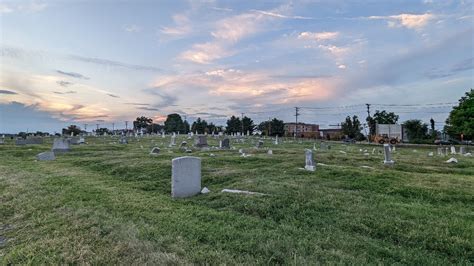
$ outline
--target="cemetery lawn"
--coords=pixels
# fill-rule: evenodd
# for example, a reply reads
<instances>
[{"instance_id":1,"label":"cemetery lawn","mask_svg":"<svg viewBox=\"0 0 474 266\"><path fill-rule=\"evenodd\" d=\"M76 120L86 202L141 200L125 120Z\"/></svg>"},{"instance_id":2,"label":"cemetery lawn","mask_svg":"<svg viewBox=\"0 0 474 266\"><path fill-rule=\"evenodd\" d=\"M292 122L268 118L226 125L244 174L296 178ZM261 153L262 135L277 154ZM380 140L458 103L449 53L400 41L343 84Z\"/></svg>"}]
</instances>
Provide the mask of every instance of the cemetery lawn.
<instances>
[{"instance_id":1,"label":"cemetery lawn","mask_svg":"<svg viewBox=\"0 0 474 266\"><path fill-rule=\"evenodd\" d=\"M142 138L139 142L133 138L128 145L110 144L118 139L86 138L88 145L72 146L71 152L57 156L55 161L35 161L35 155L52 147L50 138L42 145L15 146L11 140L0 146L0 264L281 264L345 263L350 264L474 264L474 157L455 156L459 161L458 165L444 163L450 157L438 157L434 148L398 148L392 157L396 162L393 167L383 166L383 154L371 154L374 146L333 144L329 151L314 151L315 161L327 165L318 165L315 172L304 171L304 148L313 148L313 142L272 144L266 139L265 146L273 149L273 155L267 155L265 149L255 150L249 140L244 144L231 143L237 150L184 153L175 148L171 154L166 148L170 138ZM185 155L202 157L202 185L210 189L211 193L174 201L170 196L171 158ZM220 193L223 188L247 190L268 194L263 196ZM161 149L161 154L153 157L148 154L153 146L152 139ZM237 154L240 147L253 156L242 158ZM208 137L210 146L217 146L217 140ZM359 148L368 149L369 156L363 155ZM435 151L435 157L427 157L429 151ZM186 138L178 137L177 144Z\"/></svg>"}]
</instances>

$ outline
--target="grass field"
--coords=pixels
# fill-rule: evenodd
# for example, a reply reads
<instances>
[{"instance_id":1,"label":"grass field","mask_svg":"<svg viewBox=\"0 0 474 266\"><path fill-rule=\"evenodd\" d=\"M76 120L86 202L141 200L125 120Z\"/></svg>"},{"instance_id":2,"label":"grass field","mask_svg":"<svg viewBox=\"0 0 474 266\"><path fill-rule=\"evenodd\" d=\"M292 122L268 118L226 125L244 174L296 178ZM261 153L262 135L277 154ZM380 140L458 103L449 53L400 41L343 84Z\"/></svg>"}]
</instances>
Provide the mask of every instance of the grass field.
<instances>
[{"instance_id":1,"label":"grass field","mask_svg":"<svg viewBox=\"0 0 474 266\"><path fill-rule=\"evenodd\" d=\"M332 144L330 151L314 151L315 160L326 165L318 166L315 172L300 170L304 165L304 148L313 148L313 142L287 142L277 146L266 140L265 146L273 150L274 155L267 155L265 149L255 150L250 140L243 144L231 143L237 150L221 151L217 150L194 152L190 155L202 157L202 185L210 189L212 193L174 201L170 196L171 158L188 155L175 148L172 153L165 148L170 139L153 138L132 139L128 145L114 144L111 138L87 138L88 145L73 146L71 152L58 156L55 161L35 162L35 154L51 149L51 139L42 145L14 146L11 140L0 147L0 264L55 264L62 263L97 264L304 264L326 263L375 264L474 264L474 157L457 156L459 164L444 163L449 157L427 157L432 148L398 148L392 158L397 162L392 168L382 165L383 154L371 154L373 146ZM220 193L225 188L248 190L268 194L263 196ZM154 157L147 154L155 144L162 148L162 154ZM243 158L238 156L238 148L244 148L252 157ZM370 156L363 156L360 148L369 150ZM217 146L217 140L209 138L210 146Z\"/></svg>"}]
</instances>

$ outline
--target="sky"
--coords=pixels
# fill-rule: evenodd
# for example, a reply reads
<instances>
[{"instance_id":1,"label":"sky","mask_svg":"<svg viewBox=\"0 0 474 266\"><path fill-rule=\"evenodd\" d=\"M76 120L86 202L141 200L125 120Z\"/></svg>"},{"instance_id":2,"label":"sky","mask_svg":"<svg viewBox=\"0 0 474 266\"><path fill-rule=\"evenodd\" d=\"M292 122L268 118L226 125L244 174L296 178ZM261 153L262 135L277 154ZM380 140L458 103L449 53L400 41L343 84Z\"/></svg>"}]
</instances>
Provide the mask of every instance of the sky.
<instances>
[{"instance_id":1,"label":"sky","mask_svg":"<svg viewBox=\"0 0 474 266\"><path fill-rule=\"evenodd\" d=\"M149 117L161 124L169 113L178 113L192 123L198 117L222 126L231 115L251 117L256 123L275 117L290 123L295 120L295 107L300 107L299 122L319 124L323 128L335 127L349 115L357 115L364 122L367 115L366 104L371 104L370 111L381 110L393 111L400 116L400 122L416 118L428 123L430 118L435 118L437 128L441 128L451 108L474 85L474 0L399 0L381 1L377 0L231 1L114 1L110 0L32 1L0 1L0 132L39 131L58 132L69 124L88 125L88 131L96 126L122 128L140 115Z\"/></svg>"}]
</instances>

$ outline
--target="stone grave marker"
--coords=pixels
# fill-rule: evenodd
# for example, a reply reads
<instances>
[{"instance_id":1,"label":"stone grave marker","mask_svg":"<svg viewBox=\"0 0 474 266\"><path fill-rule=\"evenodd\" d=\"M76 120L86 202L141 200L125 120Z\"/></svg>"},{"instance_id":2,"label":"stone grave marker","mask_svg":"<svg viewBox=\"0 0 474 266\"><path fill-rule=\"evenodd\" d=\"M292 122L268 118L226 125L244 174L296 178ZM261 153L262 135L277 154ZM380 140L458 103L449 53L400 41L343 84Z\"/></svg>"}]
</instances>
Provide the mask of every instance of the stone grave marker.
<instances>
[{"instance_id":1,"label":"stone grave marker","mask_svg":"<svg viewBox=\"0 0 474 266\"><path fill-rule=\"evenodd\" d=\"M50 151L46 151L48 152L43 152L36 155L37 160L40 161L48 161L55 160L55 156L54 152Z\"/></svg>"},{"instance_id":2,"label":"stone grave marker","mask_svg":"<svg viewBox=\"0 0 474 266\"><path fill-rule=\"evenodd\" d=\"M119 142L121 144L128 144L128 141L126 137L125 136L121 136L123 137L120 137Z\"/></svg>"},{"instance_id":3,"label":"stone grave marker","mask_svg":"<svg viewBox=\"0 0 474 266\"><path fill-rule=\"evenodd\" d=\"M55 154L57 153L68 152L70 151L70 141L69 139L61 138L54 138L52 150Z\"/></svg>"},{"instance_id":4,"label":"stone grave marker","mask_svg":"<svg viewBox=\"0 0 474 266\"><path fill-rule=\"evenodd\" d=\"M151 151L150 150L150 155L158 155L160 152L160 148L158 147L153 147Z\"/></svg>"},{"instance_id":5,"label":"stone grave marker","mask_svg":"<svg viewBox=\"0 0 474 266\"><path fill-rule=\"evenodd\" d=\"M263 140L259 140L257 143L256 148L261 148L265 145L264 144Z\"/></svg>"},{"instance_id":6,"label":"stone grave marker","mask_svg":"<svg viewBox=\"0 0 474 266\"><path fill-rule=\"evenodd\" d=\"M278 135L276 135L274 143L275 145L279 145L279 142Z\"/></svg>"},{"instance_id":7,"label":"stone grave marker","mask_svg":"<svg viewBox=\"0 0 474 266\"><path fill-rule=\"evenodd\" d=\"M315 171L315 165L313 159L313 154L312 150L308 149L305 149L305 169L309 171Z\"/></svg>"},{"instance_id":8,"label":"stone grave marker","mask_svg":"<svg viewBox=\"0 0 474 266\"><path fill-rule=\"evenodd\" d=\"M394 163L394 162L391 158L391 152L389 144L384 144L384 164L389 165L393 165Z\"/></svg>"},{"instance_id":9,"label":"stone grave marker","mask_svg":"<svg viewBox=\"0 0 474 266\"><path fill-rule=\"evenodd\" d=\"M187 146L187 142L186 141L182 141L180 145L180 148L186 148Z\"/></svg>"},{"instance_id":10,"label":"stone grave marker","mask_svg":"<svg viewBox=\"0 0 474 266\"><path fill-rule=\"evenodd\" d=\"M464 146L461 146L459 150L459 152L462 156L463 155L466 153L466 150Z\"/></svg>"},{"instance_id":11,"label":"stone grave marker","mask_svg":"<svg viewBox=\"0 0 474 266\"><path fill-rule=\"evenodd\" d=\"M201 189L201 159L197 157L186 156L182 157L179 157L172 160L172 182L171 193L173 198L183 198L193 196L200 193Z\"/></svg>"},{"instance_id":12,"label":"stone grave marker","mask_svg":"<svg viewBox=\"0 0 474 266\"><path fill-rule=\"evenodd\" d=\"M229 138L225 138L222 140L220 140L219 144L219 148L222 149L230 149L230 140Z\"/></svg>"},{"instance_id":13,"label":"stone grave marker","mask_svg":"<svg viewBox=\"0 0 474 266\"><path fill-rule=\"evenodd\" d=\"M203 136L197 136L197 138L195 140L195 146L200 148L205 147L209 146L208 145L207 140L207 136L205 135Z\"/></svg>"},{"instance_id":14,"label":"stone grave marker","mask_svg":"<svg viewBox=\"0 0 474 266\"><path fill-rule=\"evenodd\" d=\"M176 135L173 134L171 137L169 147L175 146L176 144Z\"/></svg>"},{"instance_id":15,"label":"stone grave marker","mask_svg":"<svg viewBox=\"0 0 474 266\"><path fill-rule=\"evenodd\" d=\"M456 150L455 146L451 146L450 148L451 152L451 155L455 155L456 154Z\"/></svg>"},{"instance_id":16,"label":"stone grave marker","mask_svg":"<svg viewBox=\"0 0 474 266\"><path fill-rule=\"evenodd\" d=\"M443 155L443 151L442 147L438 147L437 150L437 154L438 156L442 156Z\"/></svg>"}]
</instances>

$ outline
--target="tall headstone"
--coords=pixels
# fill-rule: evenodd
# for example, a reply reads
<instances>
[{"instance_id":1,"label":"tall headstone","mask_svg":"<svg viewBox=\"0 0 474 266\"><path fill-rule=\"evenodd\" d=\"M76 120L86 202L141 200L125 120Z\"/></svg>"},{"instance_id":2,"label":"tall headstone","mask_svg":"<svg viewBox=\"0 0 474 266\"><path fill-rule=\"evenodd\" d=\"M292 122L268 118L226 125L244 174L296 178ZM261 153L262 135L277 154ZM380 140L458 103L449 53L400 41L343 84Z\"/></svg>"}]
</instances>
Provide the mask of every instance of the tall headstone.
<instances>
[{"instance_id":1,"label":"tall headstone","mask_svg":"<svg viewBox=\"0 0 474 266\"><path fill-rule=\"evenodd\" d=\"M394 162L391 158L391 152L389 144L384 144L384 164L389 165L395 164L394 163Z\"/></svg>"},{"instance_id":2,"label":"tall headstone","mask_svg":"<svg viewBox=\"0 0 474 266\"><path fill-rule=\"evenodd\" d=\"M437 150L437 154L438 156L442 156L443 154L443 148L442 147L438 147Z\"/></svg>"},{"instance_id":3,"label":"tall headstone","mask_svg":"<svg viewBox=\"0 0 474 266\"><path fill-rule=\"evenodd\" d=\"M278 135L276 135L274 143L275 145L279 145L279 142Z\"/></svg>"},{"instance_id":4,"label":"tall headstone","mask_svg":"<svg viewBox=\"0 0 474 266\"><path fill-rule=\"evenodd\" d=\"M455 146L451 146L450 150L451 148L451 155L455 155L456 154L456 150Z\"/></svg>"},{"instance_id":5,"label":"tall headstone","mask_svg":"<svg viewBox=\"0 0 474 266\"><path fill-rule=\"evenodd\" d=\"M184 156L186 157L182 157L176 158L172 160L172 181L171 194L173 198L183 198L193 196L200 193L201 189L201 159L197 157Z\"/></svg>"},{"instance_id":6,"label":"tall headstone","mask_svg":"<svg viewBox=\"0 0 474 266\"><path fill-rule=\"evenodd\" d=\"M313 158L313 154L312 150L308 149L305 149L305 169L309 171L315 171L315 166Z\"/></svg>"},{"instance_id":7,"label":"tall headstone","mask_svg":"<svg viewBox=\"0 0 474 266\"><path fill-rule=\"evenodd\" d=\"M172 147L170 146L175 146L176 144L176 135L172 135L171 138L169 146Z\"/></svg>"},{"instance_id":8,"label":"tall headstone","mask_svg":"<svg viewBox=\"0 0 474 266\"><path fill-rule=\"evenodd\" d=\"M461 146L459 150L459 152L462 156L463 155L466 153L466 150L464 146Z\"/></svg>"},{"instance_id":9,"label":"tall headstone","mask_svg":"<svg viewBox=\"0 0 474 266\"><path fill-rule=\"evenodd\" d=\"M61 138L55 138L53 142L53 144L52 151L55 153L69 152L70 150L70 141L69 139Z\"/></svg>"},{"instance_id":10,"label":"tall headstone","mask_svg":"<svg viewBox=\"0 0 474 266\"><path fill-rule=\"evenodd\" d=\"M198 135L195 139L195 146L200 148L203 147L207 147L208 145L207 140L207 136L203 135L199 136Z\"/></svg>"},{"instance_id":11,"label":"tall headstone","mask_svg":"<svg viewBox=\"0 0 474 266\"><path fill-rule=\"evenodd\" d=\"M163 131L161 135L163 139L164 137L165 139L165 132Z\"/></svg>"},{"instance_id":12,"label":"tall headstone","mask_svg":"<svg viewBox=\"0 0 474 266\"><path fill-rule=\"evenodd\" d=\"M230 139L226 138L225 138L219 142L219 148L222 149L230 149Z\"/></svg>"}]
</instances>

